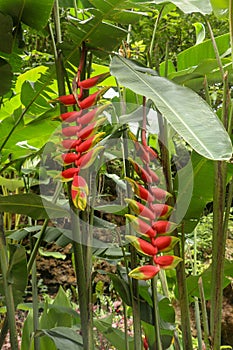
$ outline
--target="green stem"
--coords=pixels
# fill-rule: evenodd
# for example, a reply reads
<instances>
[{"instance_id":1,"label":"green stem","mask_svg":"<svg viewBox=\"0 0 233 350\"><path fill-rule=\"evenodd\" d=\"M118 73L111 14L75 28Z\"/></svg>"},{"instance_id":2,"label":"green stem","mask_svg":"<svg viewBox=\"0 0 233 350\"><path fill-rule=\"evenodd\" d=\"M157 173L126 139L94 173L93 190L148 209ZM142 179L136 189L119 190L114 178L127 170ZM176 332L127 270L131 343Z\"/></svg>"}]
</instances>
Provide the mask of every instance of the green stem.
<instances>
[{"instance_id":1,"label":"green stem","mask_svg":"<svg viewBox=\"0 0 233 350\"><path fill-rule=\"evenodd\" d=\"M229 0L229 26L230 38L231 46L231 50L232 66L233 64L233 0Z\"/></svg>"},{"instance_id":2,"label":"green stem","mask_svg":"<svg viewBox=\"0 0 233 350\"><path fill-rule=\"evenodd\" d=\"M208 317L206 307L206 302L203 285L202 278L201 276L198 281L199 292L200 296L201 307L202 313L203 326L204 334L204 341L206 348L206 350L208 350L210 349L209 338L209 330Z\"/></svg>"},{"instance_id":3,"label":"green stem","mask_svg":"<svg viewBox=\"0 0 233 350\"><path fill-rule=\"evenodd\" d=\"M185 237L184 232L182 232L181 243L181 249L179 243L174 247L174 251L175 255L181 257L183 260L176 268L177 281L178 287L181 316L182 342L183 340L183 350L193 350L192 340L191 329L190 318L189 303L187 286L186 282L185 265L185 258L184 254L185 242ZM177 236L178 234L176 231L175 235Z\"/></svg>"},{"instance_id":4,"label":"green stem","mask_svg":"<svg viewBox=\"0 0 233 350\"><path fill-rule=\"evenodd\" d=\"M217 45L212 28L209 21L204 17L205 20L209 31L212 43L213 48L215 53L216 58L220 71L220 72L222 76L222 80L224 76L224 71L221 59Z\"/></svg>"},{"instance_id":5,"label":"green stem","mask_svg":"<svg viewBox=\"0 0 233 350\"><path fill-rule=\"evenodd\" d=\"M132 279L132 284L130 283L131 292L132 306L133 317L134 339L134 350L141 350L142 346L141 322L140 311L140 305L139 292L138 281L134 279ZM125 175L130 178L130 172L128 158L128 144L127 140L128 136L126 128L123 133L123 145L122 152L124 164ZM130 246L131 260L131 269L135 268L137 265L137 254L136 249L132 246ZM127 188L126 193L127 197L130 197L131 192L128 182L127 184Z\"/></svg>"},{"instance_id":6,"label":"green stem","mask_svg":"<svg viewBox=\"0 0 233 350\"><path fill-rule=\"evenodd\" d=\"M214 189L213 212L213 228L212 251L212 273L211 280L213 288L211 290L211 301L210 324L212 346L213 350L219 349L221 344L221 332L222 310L222 303L223 299L222 290L224 274L225 251L226 245L228 220L231 202L227 201L227 208L225 208L226 204L227 167L227 163L219 161L215 163L215 184ZM230 98L230 94L228 84L228 76L227 72L223 74L223 92L222 115L222 122L227 131L232 117L228 115L231 113ZM232 199L232 192L228 198Z\"/></svg>"},{"instance_id":7,"label":"green stem","mask_svg":"<svg viewBox=\"0 0 233 350\"><path fill-rule=\"evenodd\" d=\"M33 325L34 335L39 328L39 323L38 304L38 299L37 280L37 276L36 261L34 261L32 268L32 286L33 304ZM39 350L40 348L40 344L39 342L40 338L38 337L34 337L34 350Z\"/></svg>"},{"instance_id":8,"label":"green stem","mask_svg":"<svg viewBox=\"0 0 233 350\"><path fill-rule=\"evenodd\" d=\"M195 317L197 333L198 343L198 349L201 350L202 350L202 338L201 323L200 314L199 301L197 297L194 297L195 311ZM195 228L194 233L194 260L193 271L193 275L196 276L197 272L197 231Z\"/></svg>"},{"instance_id":9,"label":"green stem","mask_svg":"<svg viewBox=\"0 0 233 350\"><path fill-rule=\"evenodd\" d=\"M212 345L213 350L219 350L221 343L221 331L222 309L222 289L224 273L225 248L226 242L226 232L224 232L224 213L225 205L226 183L226 163L220 161L215 163L215 183L214 190L213 213L213 230L212 253L212 275L211 284L213 287L211 290L211 302L210 321L210 325Z\"/></svg>"},{"instance_id":10,"label":"green stem","mask_svg":"<svg viewBox=\"0 0 233 350\"><path fill-rule=\"evenodd\" d=\"M124 332L125 346L125 350L129 350L128 332L127 316L127 310L126 305L123 301L123 305L124 321Z\"/></svg>"},{"instance_id":11,"label":"green stem","mask_svg":"<svg viewBox=\"0 0 233 350\"><path fill-rule=\"evenodd\" d=\"M163 5L159 13L158 14L158 15L155 22L152 35L151 42L149 50L149 59L151 63L150 65L152 69L152 57L154 48L155 38L159 22L161 18L164 7L164 5ZM158 70L158 65L156 62L156 67Z\"/></svg>"},{"instance_id":12,"label":"green stem","mask_svg":"<svg viewBox=\"0 0 233 350\"><path fill-rule=\"evenodd\" d=\"M54 52L55 61L56 71L58 86L59 95L65 95L64 71L63 64L63 56L61 50L57 50L57 48L55 44L59 45L62 41L61 29L60 24L59 5L59 1L55 0L54 5L53 11L55 28L56 35L56 44L55 42L53 35L53 32L50 26L50 32L52 40ZM65 113L67 109L65 105L60 104L60 109L61 113Z\"/></svg>"},{"instance_id":13,"label":"green stem","mask_svg":"<svg viewBox=\"0 0 233 350\"><path fill-rule=\"evenodd\" d=\"M77 280L77 287L79 299L80 314L81 320L81 329L83 341L83 346L85 350L93 350L94 345L93 344L93 332L91 318L91 314L90 309L91 305L88 302L88 298L86 286L87 286L87 278L85 270L83 249L83 245L80 243L81 241L80 223L79 216L79 212L76 208L72 208L71 213L71 223L73 242L74 259L76 276Z\"/></svg>"},{"instance_id":14,"label":"green stem","mask_svg":"<svg viewBox=\"0 0 233 350\"><path fill-rule=\"evenodd\" d=\"M8 254L5 237L4 231L3 220L3 216L1 212L0 215L0 253L1 271L2 275L3 287L5 299L7 311L7 316L8 324L10 332L10 337L11 349L14 350L18 350L18 345L16 325L15 318L15 308L13 294L12 284L9 282L8 277L8 269L9 265L8 258Z\"/></svg>"},{"instance_id":15,"label":"green stem","mask_svg":"<svg viewBox=\"0 0 233 350\"><path fill-rule=\"evenodd\" d=\"M160 320L158 306L157 287L157 276L155 276L151 281L152 294L153 306L154 325L155 329L155 342L153 346L152 350L162 350L161 336L160 333Z\"/></svg>"}]
</instances>

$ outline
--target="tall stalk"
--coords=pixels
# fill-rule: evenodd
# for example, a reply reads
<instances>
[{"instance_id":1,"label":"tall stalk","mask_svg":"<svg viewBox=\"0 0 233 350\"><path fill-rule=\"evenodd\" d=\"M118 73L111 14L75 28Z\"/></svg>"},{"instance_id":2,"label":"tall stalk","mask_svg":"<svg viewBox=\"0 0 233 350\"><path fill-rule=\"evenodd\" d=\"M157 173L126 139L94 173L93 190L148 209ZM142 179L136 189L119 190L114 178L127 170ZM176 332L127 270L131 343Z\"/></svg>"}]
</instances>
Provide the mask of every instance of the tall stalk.
<instances>
[{"instance_id":1,"label":"tall stalk","mask_svg":"<svg viewBox=\"0 0 233 350\"><path fill-rule=\"evenodd\" d=\"M215 182L214 191L213 214L213 228L212 251L212 284L213 286L211 296L210 328L212 345L213 350L219 350L221 343L221 333L222 307L223 295L222 291L224 272L225 253L227 233L227 225L229 209L231 205L231 201L226 202L227 168L227 162L220 161L215 163ZM230 105L229 96L229 92L227 74L224 74L224 80L222 114L222 121L226 129L228 129ZM226 206L227 203L228 209Z\"/></svg>"},{"instance_id":2,"label":"tall stalk","mask_svg":"<svg viewBox=\"0 0 233 350\"><path fill-rule=\"evenodd\" d=\"M193 350L192 340L190 318L189 304L187 286L186 282L185 263L184 250L185 240L184 233L182 230L181 235L182 233L180 244L178 244L174 247L174 251L175 255L180 257L184 260L176 266L176 271L177 281L179 296L179 302L181 314L181 326L182 332L183 350ZM167 189L168 192L173 193L172 177L171 170L171 163L168 144L168 135L167 124L164 120L164 123L160 114L159 120L160 140L160 144L162 159L161 158L162 163L163 171L165 177ZM174 206L174 199L172 196L170 205ZM176 229L174 233L178 237L178 232Z\"/></svg>"},{"instance_id":3,"label":"tall stalk","mask_svg":"<svg viewBox=\"0 0 233 350\"><path fill-rule=\"evenodd\" d=\"M211 279L212 283L211 298L210 325L211 345L213 350L219 350L221 345L221 331L222 309L222 298L223 300L222 290L224 274L224 268L227 226L229 207L232 204L230 200L226 202L227 169L227 162L219 161L215 163L215 178L214 189L213 212L213 227L212 250L212 274ZM227 131L229 131L229 124L231 124L232 110L232 105L230 101L230 94L228 84L228 74L224 72L220 56L213 33L212 29L208 21L207 22L208 27L219 68L222 75L223 89L222 118L221 119L223 124ZM232 0L229 0L229 7L230 16L229 25L229 29L231 40L231 51L233 41L232 34L233 36L232 17L231 19L233 9ZM232 195L232 191L228 195L228 197Z\"/></svg>"},{"instance_id":4,"label":"tall stalk","mask_svg":"<svg viewBox=\"0 0 233 350\"><path fill-rule=\"evenodd\" d=\"M86 271L84 261L84 247L81 243L81 236L80 225L79 212L76 208L72 207L71 214L71 223L73 243L75 269L77 281L77 288L78 292L80 313L81 323L81 329L83 341L83 346L85 350L93 350L94 346L93 339L92 314L90 309L91 305L89 302L89 297L87 291L87 281L89 281Z\"/></svg>"},{"instance_id":5,"label":"tall stalk","mask_svg":"<svg viewBox=\"0 0 233 350\"><path fill-rule=\"evenodd\" d=\"M132 308L133 316L134 339L134 350L141 350L142 346L142 345L141 322L139 292L138 281L132 278L131 291ZM123 158L124 162L125 174L128 178L130 175L130 171L128 161L128 143L127 141L128 135L126 130L124 130L123 135ZM135 268L137 265L137 253L135 248L131 246L130 247L130 253L131 253L130 257L131 269ZM127 183L127 197L130 197L130 189Z\"/></svg>"},{"instance_id":6,"label":"tall stalk","mask_svg":"<svg viewBox=\"0 0 233 350\"><path fill-rule=\"evenodd\" d=\"M18 345L16 325L15 318L15 309L14 302L12 285L8 280L8 270L9 266L8 255L7 247L5 238L3 222L3 216L1 212L0 215L0 259L2 276L4 293L7 311L7 316L8 324L10 332L10 337L11 349L14 350L18 350Z\"/></svg>"}]
</instances>

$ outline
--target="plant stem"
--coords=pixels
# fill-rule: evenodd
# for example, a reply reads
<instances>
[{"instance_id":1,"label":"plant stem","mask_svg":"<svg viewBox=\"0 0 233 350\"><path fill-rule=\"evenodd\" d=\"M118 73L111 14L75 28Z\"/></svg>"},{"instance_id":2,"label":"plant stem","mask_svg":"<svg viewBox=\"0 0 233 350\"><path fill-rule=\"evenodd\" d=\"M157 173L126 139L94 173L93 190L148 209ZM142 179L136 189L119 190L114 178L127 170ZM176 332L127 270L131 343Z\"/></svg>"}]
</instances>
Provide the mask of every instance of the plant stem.
<instances>
[{"instance_id":1,"label":"plant stem","mask_svg":"<svg viewBox=\"0 0 233 350\"><path fill-rule=\"evenodd\" d=\"M59 49L58 51L56 45L61 43L62 41L61 29L60 24L59 5L59 1L55 0L53 10L55 28L56 36L56 43L54 39L53 34L51 27L50 28L50 32L52 40L54 52L55 61L56 71L58 86L59 95L65 95L64 73L62 52ZM63 113L67 111L66 106L60 104L60 109L61 113Z\"/></svg>"},{"instance_id":2,"label":"plant stem","mask_svg":"<svg viewBox=\"0 0 233 350\"><path fill-rule=\"evenodd\" d=\"M203 283L202 281L202 277L200 277L198 281L199 292L200 296L201 305L202 313L203 324L204 334L204 341L206 348L206 350L208 350L210 349L209 338L209 328L207 312L206 307L206 301L204 293Z\"/></svg>"},{"instance_id":3,"label":"plant stem","mask_svg":"<svg viewBox=\"0 0 233 350\"><path fill-rule=\"evenodd\" d=\"M32 268L32 286L33 304L33 325L34 335L39 328L39 324L38 305L38 299L37 280L37 276L36 261L34 261ZM40 338L38 337L34 337L34 350L39 350L40 348L40 344L39 342Z\"/></svg>"},{"instance_id":4,"label":"plant stem","mask_svg":"<svg viewBox=\"0 0 233 350\"><path fill-rule=\"evenodd\" d=\"M80 227L79 212L76 208L72 208L71 213L71 223L73 242L75 269L77 281L77 287L79 299L80 314L81 322L81 329L83 341L83 346L85 350L93 350L94 345L93 344L93 332L91 318L90 307L92 306L88 303L87 288L86 290L87 282L87 277L85 272L85 268L83 256L83 245L79 242L81 242L81 236Z\"/></svg>"},{"instance_id":5,"label":"plant stem","mask_svg":"<svg viewBox=\"0 0 233 350\"><path fill-rule=\"evenodd\" d=\"M151 63L152 61L152 56L154 47L155 39L156 34L159 22L161 18L164 7L164 5L163 5L159 13L158 14L158 15L155 22L152 35L151 42L149 50L149 59ZM150 65L152 69L152 64L150 64ZM157 66L157 62L156 65ZM159 67L155 67L157 68Z\"/></svg>"},{"instance_id":6,"label":"plant stem","mask_svg":"<svg viewBox=\"0 0 233 350\"><path fill-rule=\"evenodd\" d=\"M224 225L225 194L226 192L226 163L220 161L215 163L215 183L214 190L213 213L213 230L212 253L212 276L211 283L213 287L211 290L211 300L210 321L210 325L212 345L213 350L219 350L221 343L221 331L222 309L222 288L224 273L225 248L226 240L226 234L223 229Z\"/></svg>"},{"instance_id":7,"label":"plant stem","mask_svg":"<svg viewBox=\"0 0 233 350\"><path fill-rule=\"evenodd\" d=\"M182 232L181 243L181 249L179 243L174 247L174 251L175 255L180 257L184 260L176 266L177 283L178 285L179 299L181 314L182 342L183 340L183 350L193 350L190 320L189 302L188 295L186 280L185 267L185 260L184 253L185 239L184 232ZM175 235L177 236L178 234L176 231Z\"/></svg>"},{"instance_id":8,"label":"plant stem","mask_svg":"<svg viewBox=\"0 0 233 350\"><path fill-rule=\"evenodd\" d=\"M216 58L220 71L220 72L222 76L222 80L224 76L224 71L223 66L221 60L221 59L217 45L212 28L209 21L208 21L205 16L204 18L205 20L209 31L212 43Z\"/></svg>"},{"instance_id":9,"label":"plant stem","mask_svg":"<svg viewBox=\"0 0 233 350\"><path fill-rule=\"evenodd\" d=\"M142 346L141 322L140 311L139 289L138 285L138 281L134 279L132 279L132 284L130 283L132 306L133 317L134 339L134 350L141 350ZM130 178L130 172L128 160L128 144L127 140L128 136L126 128L123 133L123 143L122 152L124 164L125 175ZM132 246L130 246L131 260L131 269L135 268L137 265L137 254L136 249ZM130 193L130 188L128 183L126 193L127 197L129 197L131 192Z\"/></svg>"},{"instance_id":10,"label":"plant stem","mask_svg":"<svg viewBox=\"0 0 233 350\"><path fill-rule=\"evenodd\" d=\"M232 66L233 64L233 0L229 0L229 26L230 38L231 46L231 50Z\"/></svg>"},{"instance_id":11,"label":"plant stem","mask_svg":"<svg viewBox=\"0 0 233 350\"><path fill-rule=\"evenodd\" d=\"M3 283L3 287L6 305L7 311L7 316L8 324L10 332L10 337L11 349L14 350L18 350L18 345L16 325L15 318L15 308L13 294L12 286L8 280L8 269L9 265L8 260L8 254L5 237L4 231L3 220L3 216L1 212L0 214L0 254L1 270Z\"/></svg>"},{"instance_id":12,"label":"plant stem","mask_svg":"<svg viewBox=\"0 0 233 350\"><path fill-rule=\"evenodd\" d=\"M176 256L180 257L184 260L178 264L176 268L177 282L178 286L179 298L181 314L181 326L182 330L183 350L193 350L192 341L189 305L187 286L186 281L184 252L185 240L184 232L182 232L181 243L181 250L180 248L180 244L177 244L174 248L174 252ZM163 172L165 177L167 189L168 192L173 193L173 189L171 169L171 164L169 151L168 144L168 136L167 123L163 123L161 115L159 118L160 141L161 157ZM173 206L174 204L174 199L172 196L169 204ZM175 230L174 235L178 238L178 232L179 231Z\"/></svg>"},{"instance_id":13,"label":"plant stem","mask_svg":"<svg viewBox=\"0 0 233 350\"><path fill-rule=\"evenodd\" d=\"M160 328L159 313L158 306L157 287L157 276L155 276L151 281L152 294L153 306L154 325L155 329L155 342L152 350L162 350L162 345L161 341Z\"/></svg>"},{"instance_id":14,"label":"plant stem","mask_svg":"<svg viewBox=\"0 0 233 350\"><path fill-rule=\"evenodd\" d=\"M227 170L227 163L219 161L215 163L215 181L213 207L213 228L212 251L212 272L211 281L213 287L211 291L211 301L210 324L212 346L213 350L219 349L221 344L221 332L222 310L222 298L223 300L222 290L224 274L224 270L225 252L227 233L228 220L231 203L229 200L227 203L227 207L225 212L226 200ZM229 122L229 116L231 109L228 82L228 75L226 71L223 76L223 92L222 115L222 122L227 131L228 130ZM228 198L232 199L232 192Z\"/></svg>"},{"instance_id":15,"label":"plant stem","mask_svg":"<svg viewBox=\"0 0 233 350\"><path fill-rule=\"evenodd\" d=\"M201 323L200 314L199 301L197 297L194 297L195 311L195 317L197 333L198 343L198 349L201 350L202 350L202 338ZM194 260L193 271L193 275L196 276L197 272L197 231L198 230L194 229Z\"/></svg>"},{"instance_id":16,"label":"plant stem","mask_svg":"<svg viewBox=\"0 0 233 350\"><path fill-rule=\"evenodd\" d=\"M127 318L127 312L126 305L123 301L123 305L124 321L124 328L125 344L125 350L129 350L128 334L128 330L127 327L128 329Z\"/></svg>"}]
</instances>

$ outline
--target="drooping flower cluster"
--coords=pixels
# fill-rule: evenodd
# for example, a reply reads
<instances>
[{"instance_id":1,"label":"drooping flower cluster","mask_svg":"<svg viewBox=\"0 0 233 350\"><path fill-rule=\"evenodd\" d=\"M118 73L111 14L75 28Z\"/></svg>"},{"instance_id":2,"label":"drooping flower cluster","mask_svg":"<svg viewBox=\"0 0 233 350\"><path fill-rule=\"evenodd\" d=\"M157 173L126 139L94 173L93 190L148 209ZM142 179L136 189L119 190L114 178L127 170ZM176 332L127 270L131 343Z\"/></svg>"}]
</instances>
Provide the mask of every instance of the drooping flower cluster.
<instances>
[{"instance_id":1,"label":"drooping flower cluster","mask_svg":"<svg viewBox=\"0 0 233 350\"><path fill-rule=\"evenodd\" d=\"M126 179L131 185L136 199L125 199L130 209L131 213L125 215L131 227L140 237L129 235L126 236L127 240L136 248L138 252L150 257L150 262L148 265L140 266L132 270L129 274L132 278L143 280L151 279L162 269L167 269L174 268L180 262L181 258L171 255L161 255L160 253L169 252L180 239L169 235L175 228L177 224L167 221L173 209L173 208L165 203L170 194L165 190L158 186L160 181L158 176L149 166L150 160L156 157L156 153L150 147L142 145L133 138L131 133L130 136L136 143L135 147L143 162L142 166L129 157L129 160L135 172L139 178L138 182L128 177Z\"/></svg>"},{"instance_id":2,"label":"drooping flower cluster","mask_svg":"<svg viewBox=\"0 0 233 350\"><path fill-rule=\"evenodd\" d=\"M109 73L102 74L80 81L80 74L83 65L83 61L82 57L78 70L76 82L76 88L74 89L74 93L58 97L56 100L68 106L77 105L79 109L78 111L73 111L61 114L59 118L62 122L62 128L61 135L63 139L61 143L63 152L61 156L64 169L61 173L62 181L72 181L71 190L71 195L74 206L81 210L85 210L87 203L87 197L89 193L88 185L85 179L80 175L80 171L88 168L92 165L99 153L103 150L103 146L97 146L98 142L103 138L104 134L103 132L98 132L99 127L104 124L106 118L101 115L107 105L103 105L99 107L93 107L109 87L105 87L84 98L83 91L91 88L102 81L109 76ZM75 91L79 91L78 95Z\"/></svg>"}]
</instances>

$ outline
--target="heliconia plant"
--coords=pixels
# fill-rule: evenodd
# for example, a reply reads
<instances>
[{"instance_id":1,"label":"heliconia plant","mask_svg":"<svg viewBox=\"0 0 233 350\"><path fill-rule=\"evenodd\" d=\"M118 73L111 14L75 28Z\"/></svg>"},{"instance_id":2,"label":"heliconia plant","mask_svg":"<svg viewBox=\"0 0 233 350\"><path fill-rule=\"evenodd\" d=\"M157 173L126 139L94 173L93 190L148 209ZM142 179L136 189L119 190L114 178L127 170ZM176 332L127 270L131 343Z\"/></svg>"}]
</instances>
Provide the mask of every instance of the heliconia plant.
<instances>
[{"instance_id":1,"label":"heliconia plant","mask_svg":"<svg viewBox=\"0 0 233 350\"><path fill-rule=\"evenodd\" d=\"M155 172L150 167L150 158L157 158L156 154L153 150L150 152L145 140L142 136L142 144L137 141L135 136L130 132L129 136L135 143L136 150L140 155L144 165L140 165L130 158L130 162L135 172L139 178L137 181L128 177L124 178L132 187L134 194L137 198L126 198L125 201L128 205L129 209L131 213L125 215L128 220L130 226L140 237L130 235L126 235L126 239L134 246L139 253L151 257L147 265L137 267L130 271L129 276L136 279L140 279L144 280L151 279L162 269L175 268L181 259L172 255L161 255L161 253L166 253L172 250L175 245L180 239L168 235L176 228L176 224L169 221L168 220L173 208L164 202L172 195L158 186L160 182L159 178Z\"/></svg>"},{"instance_id":2,"label":"heliconia plant","mask_svg":"<svg viewBox=\"0 0 233 350\"><path fill-rule=\"evenodd\" d=\"M105 123L106 117L100 117L107 105L99 106L91 109L108 89L108 87L104 87L88 96L84 97L83 91L92 88L105 79L110 75L108 72L86 79L80 80L82 69L83 70L85 49L83 48L76 78L73 84L73 93L56 98L55 100L67 106L74 105L80 110L63 113L54 119L62 120L62 127L60 135L63 138L60 144L61 150L65 149L62 154L58 157L62 162L64 168L61 173L61 177L64 182L72 181L71 188L71 198L75 207L83 211L86 207L87 203L87 197L89 192L88 185L85 179L79 174L81 170L89 168L105 147L97 146L106 133L98 131L99 127Z\"/></svg>"}]
</instances>

